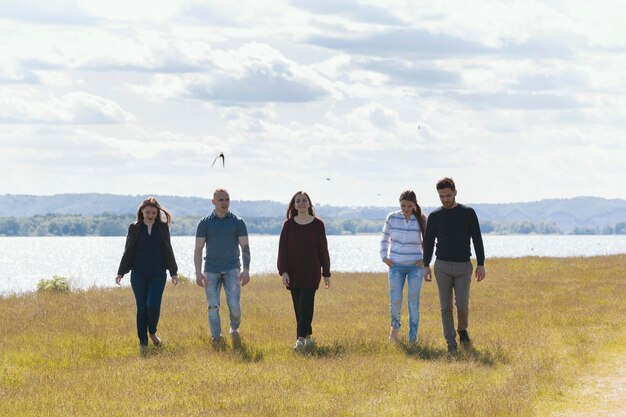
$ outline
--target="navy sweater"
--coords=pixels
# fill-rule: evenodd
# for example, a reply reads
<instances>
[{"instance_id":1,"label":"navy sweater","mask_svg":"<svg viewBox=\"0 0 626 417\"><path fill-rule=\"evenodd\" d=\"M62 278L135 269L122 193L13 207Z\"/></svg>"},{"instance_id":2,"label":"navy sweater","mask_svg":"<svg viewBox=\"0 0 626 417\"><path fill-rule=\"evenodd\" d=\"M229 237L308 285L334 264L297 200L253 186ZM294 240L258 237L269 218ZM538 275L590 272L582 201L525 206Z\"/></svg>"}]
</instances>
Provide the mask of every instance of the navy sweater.
<instances>
[{"instance_id":1,"label":"navy sweater","mask_svg":"<svg viewBox=\"0 0 626 417\"><path fill-rule=\"evenodd\" d=\"M437 241L436 254L437 259L456 262L469 262L471 255L470 238L473 242L478 265L484 265L485 255L479 223L475 212L472 208L458 203L454 208L448 209L441 207L432 212L428 217L424 242L424 266L429 266L432 259L435 240Z\"/></svg>"}]
</instances>

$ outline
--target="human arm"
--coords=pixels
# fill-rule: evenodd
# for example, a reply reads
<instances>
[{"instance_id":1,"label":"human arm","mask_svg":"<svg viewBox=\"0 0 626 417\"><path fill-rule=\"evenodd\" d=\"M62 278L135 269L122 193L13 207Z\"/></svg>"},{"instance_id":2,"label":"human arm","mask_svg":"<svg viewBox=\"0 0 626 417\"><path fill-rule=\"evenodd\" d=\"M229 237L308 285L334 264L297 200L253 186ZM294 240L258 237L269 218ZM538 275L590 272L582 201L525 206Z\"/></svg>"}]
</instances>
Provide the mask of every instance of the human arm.
<instances>
[{"instance_id":1,"label":"human arm","mask_svg":"<svg viewBox=\"0 0 626 417\"><path fill-rule=\"evenodd\" d=\"M281 277L283 284L289 289L289 276L287 272L288 262L288 220L284 222L281 232L279 240L279 244L277 258L277 265L278 273Z\"/></svg>"},{"instance_id":2,"label":"human arm","mask_svg":"<svg viewBox=\"0 0 626 417\"><path fill-rule=\"evenodd\" d=\"M115 281L117 285L121 285L121 280L125 274L129 272L132 266L133 260L135 253L135 246L137 239L137 233L138 229L135 228L135 224L131 223L129 226L125 243L125 247L118 269L117 276L115 277Z\"/></svg>"},{"instance_id":3,"label":"human arm","mask_svg":"<svg viewBox=\"0 0 626 417\"><path fill-rule=\"evenodd\" d=\"M330 259L327 240L324 223L318 219L319 223L317 245L317 250L322 270L322 275L324 278L325 284L325 288L330 288L330 279L331 275L330 268Z\"/></svg>"},{"instance_id":4,"label":"human arm","mask_svg":"<svg viewBox=\"0 0 626 417\"><path fill-rule=\"evenodd\" d=\"M436 232L436 227L435 218L432 214L428 216L426 226L426 230L424 234L423 248L424 250L423 260L424 270L424 280L427 282L431 282L433 277L432 271L430 267L430 263L433 255Z\"/></svg>"},{"instance_id":5,"label":"human arm","mask_svg":"<svg viewBox=\"0 0 626 417\"><path fill-rule=\"evenodd\" d=\"M436 219L434 213L429 215L427 220L426 229L424 235L423 250L424 248L423 260L425 268L429 268L433 256L435 240L437 232Z\"/></svg>"},{"instance_id":6,"label":"human arm","mask_svg":"<svg viewBox=\"0 0 626 417\"><path fill-rule=\"evenodd\" d=\"M196 283L198 286L205 287L206 283L206 279L202 272L202 255L204 246L206 242L206 238L196 237L194 253L194 263L196 279Z\"/></svg>"},{"instance_id":7,"label":"human arm","mask_svg":"<svg viewBox=\"0 0 626 417\"><path fill-rule=\"evenodd\" d=\"M178 273L177 275L178 267L175 258L173 248L171 242L171 237L169 229L167 223L159 223L159 227L163 234L163 249L166 266L170 273L171 278L174 285L178 285Z\"/></svg>"},{"instance_id":8,"label":"human arm","mask_svg":"<svg viewBox=\"0 0 626 417\"><path fill-rule=\"evenodd\" d=\"M478 265L476 268L475 275L477 279L478 282L482 281L485 278L486 274L485 268L484 265Z\"/></svg>"},{"instance_id":9,"label":"human arm","mask_svg":"<svg viewBox=\"0 0 626 417\"><path fill-rule=\"evenodd\" d=\"M289 288L290 283L289 276L287 272L284 272L281 276L281 278L282 282L285 287Z\"/></svg>"},{"instance_id":10,"label":"human arm","mask_svg":"<svg viewBox=\"0 0 626 417\"><path fill-rule=\"evenodd\" d=\"M242 256L243 269L239 277L240 282L243 287L248 283L250 279L249 272L251 256L250 253L249 241L248 236L241 236L238 238L238 242L241 248Z\"/></svg>"},{"instance_id":11,"label":"human arm","mask_svg":"<svg viewBox=\"0 0 626 417\"><path fill-rule=\"evenodd\" d=\"M389 244L390 240L390 229L391 231L390 219L391 213L387 217L383 226L381 238L380 243L380 256L383 262L389 267L393 267L393 262L388 257Z\"/></svg>"},{"instance_id":12,"label":"human arm","mask_svg":"<svg viewBox=\"0 0 626 417\"><path fill-rule=\"evenodd\" d=\"M479 222L476 214L474 210L470 208L469 215L470 234L475 252L478 266L484 266L485 256L484 247Z\"/></svg>"},{"instance_id":13,"label":"human arm","mask_svg":"<svg viewBox=\"0 0 626 417\"><path fill-rule=\"evenodd\" d=\"M427 282L431 282L432 280L432 272L430 267L426 267L425 265L424 270L424 280Z\"/></svg>"},{"instance_id":14,"label":"human arm","mask_svg":"<svg viewBox=\"0 0 626 417\"><path fill-rule=\"evenodd\" d=\"M473 244L476 256L477 262L477 266L475 271L475 275L478 282L482 281L486 277L486 272L484 266L485 258L484 247L478 219L476 214L473 208L470 212L470 234Z\"/></svg>"}]
</instances>

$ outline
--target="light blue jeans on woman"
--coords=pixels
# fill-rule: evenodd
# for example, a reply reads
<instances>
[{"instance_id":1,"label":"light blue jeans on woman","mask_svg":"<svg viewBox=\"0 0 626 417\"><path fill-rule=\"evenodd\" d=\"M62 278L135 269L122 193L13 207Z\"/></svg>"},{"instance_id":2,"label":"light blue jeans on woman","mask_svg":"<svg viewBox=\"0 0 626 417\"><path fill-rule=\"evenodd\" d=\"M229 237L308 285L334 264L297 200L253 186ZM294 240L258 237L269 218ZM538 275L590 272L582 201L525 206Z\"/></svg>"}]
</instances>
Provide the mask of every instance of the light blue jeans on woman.
<instances>
[{"instance_id":1,"label":"light blue jeans on woman","mask_svg":"<svg viewBox=\"0 0 626 417\"><path fill-rule=\"evenodd\" d=\"M409 341L413 342L417 340L418 329L420 314L419 309L420 299L420 295L424 274L424 268L414 264L408 265L404 265L394 264L389 270L390 313L391 327L394 329L399 329L401 325L401 318L403 291L405 280L408 281L408 299L409 321Z\"/></svg>"},{"instance_id":2,"label":"light blue jeans on woman","mask_svg":"<svg viewBox=\"0 0 626 417\"><path fill-rule=\"evenodd\" d=\"M236 330L240 327L241 315L240 294L239 269L231 269L220 273L206 272L203 273L208 282L205 288L205 292L208 304L208 320L212 338L217 341L221 336L221 323L219 310L220 306L220 292L223 285L229 310L230 326L231 330Z\"/></svg>"}]
</instances>

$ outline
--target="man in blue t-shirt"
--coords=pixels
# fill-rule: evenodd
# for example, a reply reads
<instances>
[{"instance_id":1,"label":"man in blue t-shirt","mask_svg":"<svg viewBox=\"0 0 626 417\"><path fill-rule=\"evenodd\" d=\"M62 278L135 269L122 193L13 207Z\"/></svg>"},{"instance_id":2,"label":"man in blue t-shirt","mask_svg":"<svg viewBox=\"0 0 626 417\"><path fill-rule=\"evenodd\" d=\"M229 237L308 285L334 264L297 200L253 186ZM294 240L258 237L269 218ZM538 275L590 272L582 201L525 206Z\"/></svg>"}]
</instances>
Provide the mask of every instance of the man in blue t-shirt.
<instances>
[{"instance_id":1,"label":"man in blue t-shirt","mask_svg":"<svg viewBox=\"0 0 626 417\"><path fill-rule=\"evenodd\" d=\"M220 303L220 291L224 286L230 317L230 333L234 343L240 340L239 328L241 319L240 292L242 286L246 285L249 281L250 252L247 229L244 220L229 211L230 200L228 192L224 189L217 189L214 193L212 201L215 208L211 214L201 219L197 227L194 260L197 285L204 287L208 304L208 321L213 341L218 342L221 338L221 324L219 311ZM202 252L206 245L204 270L202 270ZM243 266L241 271L239 246L241 249L241 255Z\"/></svg>"},{"instance_id":2,"label":"man in blue t-shirt","mask_svg":"<svg viewBox=\"0 0 626 417\"><path fill-rule=\"evenodd\" d=\"M453 353L457 351L457 346L453 312L453 293L456 300L458 333L461 345L469 346L471 342L467 331L469 315L469 293L473 267L470 261L471 252L470 245L470 238L475 249L477 264L475 273L478 283L485 278L484 262L485 258L481 233L478 220L475 211L470 207L457 203L455 199L457 192L454 181L447 177L438 181L436 186L442 206L431 213L428 217L424 240L424 281L432 281L432 275L430 267L436 238L436 261L434 267L440 301L443 329L449 352Z\"/></svg>"}]
</instances>

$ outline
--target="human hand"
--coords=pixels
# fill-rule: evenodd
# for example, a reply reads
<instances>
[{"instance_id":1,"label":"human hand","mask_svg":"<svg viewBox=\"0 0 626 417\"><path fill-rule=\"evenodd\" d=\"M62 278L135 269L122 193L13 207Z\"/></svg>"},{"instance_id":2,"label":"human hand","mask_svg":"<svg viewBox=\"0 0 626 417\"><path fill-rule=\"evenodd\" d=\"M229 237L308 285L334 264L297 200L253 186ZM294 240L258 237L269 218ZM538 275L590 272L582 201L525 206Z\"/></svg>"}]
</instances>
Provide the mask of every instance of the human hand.
<instances>
[{"instance_id":1,"label":"human hand","mask_svg":"<svg viewBox=\"0 0 626 417\"><path fill-rule=\"evenodd\" d=\"M122 275L117 275L115 278L115 282L117 285L121 285L121 281L123 277Z\"/></svg>"},{"instance_id":2,"label":"human hand","mask_svg":"<svg viewBox=\"0 0 626 417\"><path fill-rule=\"evenodd\" d=\"M178 275L173 275L171 278L172 282L174 286L178 285L179 281Z\"/></svg>"},{"instance_id":3,"label":"human hand","mask_svg":"<svg viewBox=\"0 0 626 417\"><path fill-rule=\"evenodd\" d=\"M206 277L201 273L203 272L196 272L196 284L201 287L205 287L207 283Z\"/></svg>"},{"instance_id":4,"label":"human hand","mask_svg":"<svg viewBox=\"0 0 626 417\"><path fill-rule=\"evenodd\" d=\"M484 266L480 265L476 267L475 275L477 279L477 282L479 282L483 280L485 278L486 274Z\"/></svg>"},{"instance_id":5,"label":"human hand","mask_svg":"<svg viewBox=\"0 0 626 417\"><path fill-rule=\"evenodd\" d=\"M424 267L424 280L427 282L431 282L432 280L432 275L431 268L429 267Z\"/></svg>"},{"instance_id":6,"label":"human hand","mask_svg":"<svg viewBox=\"0 0 626 417\"><path fill-rule=\"evenodd\" d=\"M289 277L287 273L285 271L282 276L282 282L285 287L288 287L290 283Z\"/></svg>"},{"instance_id":7,"label":"human hand","mask_svg":"<svg viewBox=\"0 0 626 417\"><path fill-rule=\"evenodd\" d=\"M383 258L383 262L389 267L392 267L394 264L394 262L388 258L384 257L386 258Z\"/></svg>"},{"instance_id":8,"label":"human hand","mask_svg":"<svg viewBox=\"0 0 626 417\"><path fill-rule=\"evenodd\" d=\"M327 289L329 289L331 285L330 277L324 277L324 287Z\"/></svg>"},{"instance_id":9,"label":"human hand","mask_svg":"<svg viewBox=\"0 0 626 417\"><path fill-rule=\"evenodd\" d=\"M246 269L245 269L240 273L239 278L239 279L241 286L245 286L249 281L250 280L249 271Z\"/></svg>"}]
</instances>

